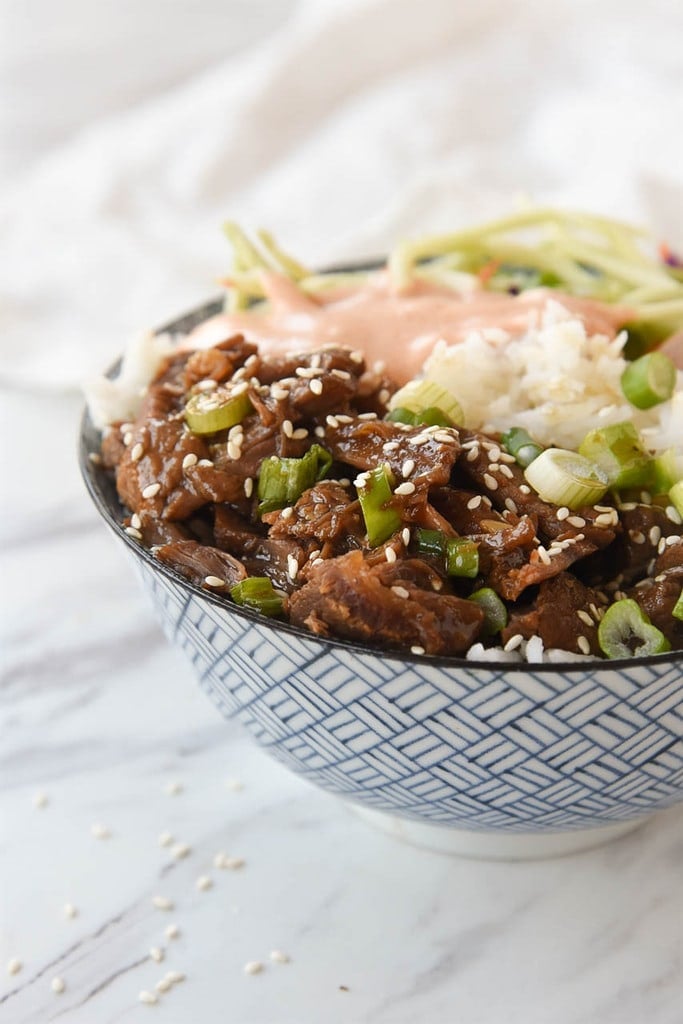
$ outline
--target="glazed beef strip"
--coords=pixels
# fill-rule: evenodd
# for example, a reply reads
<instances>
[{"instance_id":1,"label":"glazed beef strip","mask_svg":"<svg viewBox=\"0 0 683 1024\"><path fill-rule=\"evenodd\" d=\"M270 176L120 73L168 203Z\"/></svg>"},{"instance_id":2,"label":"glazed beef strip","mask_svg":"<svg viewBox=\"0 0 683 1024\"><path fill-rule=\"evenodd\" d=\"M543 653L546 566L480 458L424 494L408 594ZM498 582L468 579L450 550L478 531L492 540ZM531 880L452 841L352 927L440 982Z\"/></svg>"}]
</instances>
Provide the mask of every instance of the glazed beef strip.
<instances>
[{"instance_id":1,"label":"glazed beef strip","mask_svg":"<svg viewBox=\"0 0 683 1024\"><path fill-rule=\"evenodd\" d=\"M558 648L577 653L601 656L597 632L601 613L598 593L584 585L570 573L562 572L540 584L538 594L531 608L514 611L501 636L503 644L519 633L526 639L536 635L540 636L546 648Z\"/></svg>"},{"instance_id":2,"label":"glazed beef strip","mask_svg":"<svg viewBox=\"0 0 683 1024\"><path fill-rule=\"evenodd\" d=\"M628 596L634 599L656 627L661 630L674 648L683 648L683 620L673 617L673 610L683 591L683 540L678 539L676 543L666 546L655 562L653 576L641 581L630 591Z\"/></svg>"},{"instance_id":3,"label":"glazed beef strip","mask_svg":"<svg viewBox=\"0 0 683 1024\"><path fill-rule=\"evenodd\" d=\"M392 647L418 646L430 654L453 654L465 652L477 638L483 621L483 612L476 604L452 595L446 595L416 586L408 571L403 567L403 575L392 573L388 580L385 566L370 566L360 551L354 551L322 563L311 574L309 581L291 596L289 606L291 622L324 636L332 635Z\"/></svg>"}]
</instances>

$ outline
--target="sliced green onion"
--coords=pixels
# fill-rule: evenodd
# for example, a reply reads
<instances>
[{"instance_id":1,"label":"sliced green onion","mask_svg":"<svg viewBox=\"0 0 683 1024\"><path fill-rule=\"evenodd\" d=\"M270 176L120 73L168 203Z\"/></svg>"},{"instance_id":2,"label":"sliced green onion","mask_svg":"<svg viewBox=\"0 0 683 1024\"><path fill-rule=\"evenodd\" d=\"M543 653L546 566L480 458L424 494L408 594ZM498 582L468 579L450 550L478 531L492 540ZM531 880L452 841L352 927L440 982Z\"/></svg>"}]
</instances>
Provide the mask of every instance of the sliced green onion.
<instances>
[{"instance_id":1,"label":"sliced green onion","mask_svg":"<svg viewBox=\"0 0 683 1024\"><path fill-rule=\"evenodd\" d=\"M447 425L462 424L464 419L463 411L457 399L445 388L433 381L421 379L411 381L394 393L389 402L390 411L400 408L404 408L414 413L421 413L425 410L437 408L449 421Z\"/></svg>"},{"instance_id":2,"label":"sliced green onion","mask_svg":"<svg viewBox=\"0 0 683 1024\"><path fill-rule=\"evenodd\" d=\"M663 352L651 352L628 364L621 377L621 384L624 395L633 406L640 409L648 409L671 398L676 384L676 366Z\"/></svg>"},{"instance_id":3,"label":"sliced green onion","mask_svg":"<svg viewBox=\"0 0 683 1024\"><path fill-rule=\"evenodd\" d=\"M679 480L669 491L669 497L677 511L683 517L683 480Z\"/></svg>"},{"instance_id":4,"label":"sliced green onion","mask_svg":"<svg viewBox=\"0 0 683 1024\"><path fill-rule=\"evenodd\" d=\"M193 394L186 404L184 414L189 430L198 435L210 434L227 429L241 422L253 408L246 392L230 395L228 391L218 389L212 392L201 392Z\"/></svg>"},{"instance_id":5,"label":"sliced green onion","mask_svg":"<svg viewBox=\"0 0 683 1024\"><path fill-rule=\"evenodd\" d=\"M454 421L440 408L435 406L430 406L419 412L415 413L415 423L421 425L450 427L454 425ZM462 423L462 417L459 422Z\"/></svg>"},{"instance_id":6,"label":"sliced green onion","mask_svg":"<svg viewBox=\"0 0 683 1024\"><path fill-rule=\"evenodd\" d=\"M502 435L501 442L507 451L514 456L519 465L526 467L538 457L543 451L542 446L535 442L525 429L520 427L512 427Z\"/></svg>"},{"instance_id":7,"label":"sliced green onion","mask_svg":"<svg viewBox=\"0 0 683 1024\"><path fill-rule=\"evenodd\" d=\"M678 451L674 448L670 448L655 458L653 466L654 472L654 486L656 494L666 494L679 481L683 478L683 452Z\"/></svg>"},{"instance_id":8,"label":"sliced green onion","mask_svg":"<svg viewBox=\"0 0 683 1024\"><path fill-rule=\"evenodd\" d=\"M601 468L577 453L567 450L555 448L550 448L543 451L525 470L524 474L526 479L543 500L573 509L592 504L603 497L608 488L608 477Z\"/></svg>"},{"instance_id":9,"label":"sliced green onion","mask_svg":"<svg viewBox=\"0 0 683 1024\"><path fill-rule=\"evenodd\" d=\"M492 588L484 587L471 594L469 599L479 605L484 612L483 634L491 636L497 634L507 625L508 617L507 608L497 593Z\"/></svg>"},{"instance_id":10,"label":"sliced green onion","mask_svg":"<svg viewBox=\"0 0 683 1024\"><path fill-rule=\"evenodd\" d=\"M266 577L249 577L234 585L230 591L233 600L240 605L254 608L264 614L273 616L281 613L283 609L283 600L274 589L271 580Z\"/></svg>"},{"instance_id":11,"label":"sliced green onion","mask_svg":"<svg viewBox=\"0 0 683 1024\"><path fill-rule=\"evenodd\" d=\"M677 619L683 621L683 586L681 592L677 601L672 611L672 615Z\"/></svg>"},{"instance_id":12,"label":"sliced green onion","mask_svg":"<svg viewBox=\"0 0 683 1024\"><path fill-rule=\"evenodd\" d=\"M610 659L658 654L670 650L671 645L662 632L653 625L637 603L631 599L622 599L611 605L607 610L598 628L598 642L603 653Z\"/></svg>"},{"instance_id":13,"label":"sliced green onion","mask_svg":"<svg viewBox=\"0 0 683 1024\"><path fill-rule=\"evenodd\" d=\"M579 453L600 467L606 473L610 488L621 489L631 487L645 487L651 482L653 469L652 461L643 446L640 436L631 422L626 421L591 431L585 436L578 449Z\"/></svg>"},{"instance_id":14,"label":"sliced green onion","mask_svg":"<svg viewBox=\"0 0 683 1024\"><path fill-rule=\"evenodd\" d=\"M386 421L403 423L413 425L416 423L416 414L410 410L402 406L398 406L386 414L385 419Z\"/></svg>"},{"instance_id":15,"label":"sliced green onion","mask_svg":"<svg viewBox=\"0 0 683 1024\"><path fill-rule=\"evenodd\" d=\"M446 536L442 531L425 529L420 529L416 530L417 548L419 554L439 557L445 560L446 548Z\"/></svg>"},{"instance_id":16,"label":"sliced green onion","mask_svg":"<svg viewBox=\"0 0 683 1024\"><path fill-rule=\"evenodd\" d=\"M449 575L457 577L474 578L479 574L479 562L478 547L475 542L466 538L446 538L446 570Z\"/></svg>"},{"instance_id":17,"label":"sliced green onion","mask_svg":"<svg viewBox=\"0 0 683 1024\"><path fill-rule=\"evenodd\" d=\"M261 463L258 481L259 514L263 514L295 503L304 492L326 476L333 460L329 452L315 443L302 458L288 458L272 456Z\"/></svg>"},{"instance_id":18,"label":"sliced green onion","mask_svg":"<svg viewBox=\"0 0 683 1024\"><path fill-rule=\"evenodd\" d=\"M358 495L370 546L375 547L384 542L400 528L402 520L397 510L389 504L393 498L392 489L393 477L389 464L384 464L364 474L365 482L358 486Z\"/></svg>"}]
</instances>

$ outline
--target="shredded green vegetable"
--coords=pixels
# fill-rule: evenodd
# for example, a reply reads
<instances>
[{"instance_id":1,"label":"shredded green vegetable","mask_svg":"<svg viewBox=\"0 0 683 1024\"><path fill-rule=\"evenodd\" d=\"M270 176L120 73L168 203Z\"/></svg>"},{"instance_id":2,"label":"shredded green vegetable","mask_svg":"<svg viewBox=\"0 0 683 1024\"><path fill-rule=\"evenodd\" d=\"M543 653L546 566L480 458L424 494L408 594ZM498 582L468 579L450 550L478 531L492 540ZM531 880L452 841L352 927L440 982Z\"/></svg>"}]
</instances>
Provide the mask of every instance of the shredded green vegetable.
<instances>
[{"instance_id":1,"label":"shredded green vegetable","mask_svg":"<svg viewBox=\"0 0 683 1024\"><path fill-rule=\"evenodd\" d=\"M654 256L646 232L607 217L534 206L494 221L452 233L399 242L390 253L387 264L392 281L399 290L421 279L458 292L465 274L478 274L487 289L514 293L537 286L553 287L574 295L618 304L633 312L633 332L638 356L683 324L683 272ZM264 269L286 275L305 295L359 286L371 271L313 273L276 243L270 234L262 230L257 233L258 242L251 241L238 226L230 222L223 228L233 248L234 266L228 280L228 308L237 310L267 297L260 277Z\"/></svg>"}]
</instances>

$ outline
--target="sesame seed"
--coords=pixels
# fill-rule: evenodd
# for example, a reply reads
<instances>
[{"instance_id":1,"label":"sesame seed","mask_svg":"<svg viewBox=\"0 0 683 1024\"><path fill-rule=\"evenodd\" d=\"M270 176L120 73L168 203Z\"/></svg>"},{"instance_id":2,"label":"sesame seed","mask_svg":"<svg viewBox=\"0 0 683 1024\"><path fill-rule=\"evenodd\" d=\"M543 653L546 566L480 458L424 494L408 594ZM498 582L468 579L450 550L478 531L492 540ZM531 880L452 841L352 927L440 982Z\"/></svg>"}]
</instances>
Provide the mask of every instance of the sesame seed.
<instances>
[{"instance_id":1,"label":"sesame seed","mask_svg":"<svg viewBox=\"0 0 683 1024\"><path fill-rule=\"evenodd\" d=\"M556 513L556 517L558 521L562 521L566 520L570 515L570 511L568 507L563 506L558 509Z\"/></svg>"},{"instance_id":2,"label":"sesame seed","mask_svg":"<svg viewBox=\"0 0 683 1024\"><path fill-rule=\"evenodd\" d=\"M319 425L314 428L314 432L315 436L322 440L325 436L325 428Z\"/></svg>"},{"instance_id":3,"label":"sesame seed","mask_svg":"<svg viewBox=\"0 0 683 1024\"><path fill-rule=\"evenodd\" d=\"M263 964L258 961L251 961L246 963L243 969L245 974L250 975L255 975L263 971Z\"/></svg>"},{"instance_id":4,"label":"sesame seed","mask_svg":"<svg viewBox=\"0 0 683 1024\"><path fill-rule=\"evenodd\" d=\"M408 443L412 446L421 446L425 444L430 440L429 436L425 436L424 434L420 434L413 437L408 438Z\"/></svg>"},{"instance_id":5,"label":"sesame seed","mask_svg":"<svg viewBox=\"0 0 683 1024\"><path fill-rule=\"evenodd\" d=\"M396 451L399 447L399 441L390 441L386 442L382 445L383 452L390 453Z\"/></svg>"},{"instance_id":6,"label":"sesame seed","mask_svg":"<svg viewBox=\"0 0 683 1024\"><path fill-rule=\"evenodd\" d=\"M64 980L60 977L57 976L52 979L51 983L51 987L52 991L56 994L62 994L65 990L65 984Z\"/></svg>"},{"instance_id":7,"label":"sesame seed","mask_svg":"<svg viewBox=\"0 0 683 1024\"><path fill-rule=\"evenodd\" d=\"M522 644L523 640L523 635L518 633L513 635L505 644L503 650L507 652L512 651L516 649Z\"/></svg>"},{"instance_id":8,"label":"sesame seed","mask_svg":"<svg viewBox=\"0 0 683 1024\"><path fill-rule=\"evenodd\" d=\"M412 459L406 459L401 468L402 477L406 478L410 476L415 468L415 461Z\"/></svg>"},{"instance_id":9,"label":"sesame seed","mask_svg":"<svg viewBox=\"0 0 683 1024\"><path fill-rule=\"evenodd\" d=\"M96 466L101 466L102 462L101 456L97 453L89 453L88 458L91 463Z\"/></svg>"},{"instance_id":10,"label":"sesame seed","mask_svg":"<svg viewBox=\"0 0 683 1024\"><path fill-rule=\"evenodd\" d=\"M179 859L184 859L190 855L191 851L191 845L184 843L178 843L173 845L170 852L174 859L181 860Z\"/></svg>"},{"instance_id":11,"label":"sesame seed","mask_svg":"<svg viewBox=\"0 0 683 1024\"><path fill-rule=\"evenodd\" d=\"M270 953L269 957L271 961L282 964L290 963L290 958L287 954L282 951L278 950L274 950Z\"/></svg>"},{"instance_id":12,"label":"sesame seed","mask_svg":"<svg viewBox=\"0 0 683 1024\"><path fill-rule=\"evenodd\" d=\"M640 498L642 504L651 505L652 501L652 495L647 491L641 491Z\"/></svg>"},{"instance_id":13,"label":"sesame seed","mask_svg":"<svg viewBox=\"0 0 683 1024\"><path fill-rule=\"evenodd\" d=\"M66 903L63 908L63 912L64 916L68 919L73 919L78 916L78 910L74 905L70 903Z\"/></svg>"},{"instance_id":14,"label":"sesame seed","mask_svg":"<svg viewBox=\"0 0 683 1024\"><path fill-rule=\"evenodd\" d=\"M174 908L174 904L172 900L163 896L153 896L152 901L155 908L164 911L169 911Z\"/></svg>"},{"instance_id":15,"label":"sesame seed","mask_svg":"<svg viewBox=\"0 0 683 1024\"><path fill-rule=\"evenodd\" d=\"M315 567L323 563L324 559L319 557L315 559L311 562L311 566Z\"/></svg>"},{"instance_id":16,"label":"sesame seed","mask_svg":"<svg viewBox=\"0 0 683 1024\"><path fill-rule=\"evenodd\" d=\"M242 443L244 431L243 427L241 423L237 423L230 428L228 432L228 439L233 439L237 440L239 438L239 443Z\"/></svg>"},{"instance_id":17,"label":"sesame seed","mask_svg":"<svg viewBox=\"0 0 683 1024\"><path fill-rule=\"evenodd\" d=\"M393 548L389 547L385 549L385 557L387 562L391 564L396 562L397 558L396 552Z\"/></svg>"},{"instance_id":18,"label":"sesame seed","mask_svg":"<svg viewBox=\"0 0 683 1024\"><path fill-rule=\"evenodd\" d=\"M309 381L309 390L314 394L318 396L322 394L323 390L323 383L320 379L314 378Z\"/></svg>"},{"instance_id":19,"label":"sesame seed","mask_svg":"<svg viewBox=\"0 0 683 1024\"><path fill-rule=\"evenodd\" d=\"M198 382L194 385L195 389L199 391L206 392L216 390L217 386L217 381L210 379L205 379Z\"/></svg>"},{"instance_id":20,"label":"sesame seed","mask_svg":"<svg viewBox=\"0 0 683 1024\"><path fill-rule=\"evenodd\" d=\"M498 467L500 473L507 478L512 479L514 475L508 466L504 464L500 464Z\"/></svg>"},{"instance_id":21,"label":"sesame seed","mask_svg":"<svg viewBox=\"0 0 683 1024\"><path fill-rule=\"evenodd\" d=\"M351 351L349 356L352 361L358 365L364 363L364 356L362 352L358 350L353 350L355 351Z\"/></svg>"},{"instance_id":22,"label":"sesame seed","mask_svg":"<svg viewBox=\"0 0 683 1024\"><path fill-rule=\"evenodd\" d=\"M482 501L482 495L475 495L473 498L469 499L466 506L468 510L476 510L480 505Z\"/></svg>"},{"instance_id":23,"label":"sesame seed","mask_svg":"<svg viewBox=\"0 0 683 1024\"><path fill-rule=\"evenodd\" d=\"M337 418L332 415L326 415L326 422L330 427L334 428L338 428L339 424Z\"/></svg>"},{"instance_id":24,"label":"sesame seed","mask_svg":"<svg viewBox=\"0 0 683 1024\"><path fill-rule=\"evenodd\" d=\"M311 366L312 367L297 367L295 371L296 375L302 378L306 378L310 379L315 377L319 374L323 372L320 368Z\"/></svg>"},{"instance_id":25,"label":"sesame seed","mask_svg":"<svg viewBox=\"0 0 683 1024\"><path fill-rule=\"evenodd\" d=\"M226 581L223 579L213 575L210 575L205 577L204 581L207 586L218 588L226 586Z\"/></svg>"},{"instance_id":26,"label":"sesame seed","mask_svg":"<svg viewBox=\"0 0 683 1024\"><path fill-rule=\"evenodd\" d=\"M227 446L227 452L229 459L236 461L240 459L242 454L241 444L239 444L235 441L228 441Z\"/></svg>"},{"instance_id":27,"label":"sesame seed","mask_svg":"<svg viewBox=\"0 0 683 1024\"><path fill-rule=\"evenodd\" d=\"M293 433L293 424L289 419L285 419L282 424L282 430L286 437L291 438Z\"/></svg>"},{"instance_id":28,"label":"sesame seed","mask_svg":"<svg viewBox=\"0 0 683 1024\"><path fill-rule=\"evenodd\" d=\"M681 542L682 538L679 536L672 535L665 538L665 546L672 546Z\"/></svg>"},{"instance_id":29,"label":"sesame seed","mask_svg":"<svg viewBox=\"0 0 683 1024\"><path fill-rule=\"evenodd\" d=\"M231 857L229 856L224 858L220 868L227 870L238 870L245 866L245 862L244 858L238 857Z\"/></svg>"},{"instance_id":30,"label":"sesame seed","mask_svg":"<svg viewBox=\"0 0 683 1024\"><path fill-rule=\"evenodd\" d=\"M321 555L321 550L319 549L315 549L308 555L309 561L313 561Z\"/></svg>"},{"instance_id":31,"label":"sesame seed","mask_svg":"<svg viewBox=\"0 0 683 1024\"><path fill-rule=\"evenodd\" d=\"M476 461L479 455L479 451L478 447L473 447L469 449L467 454L466 459L469 463Z\"/></svg>"},{"instance_id":32,"label":"sesame seed","mask_svg":"<svg viewBox=\"0 0 683 1024\"><path fill-rule=\"evenodd\" d=\"M585 624L589 626L593 626L594 624L593 620L589 614L582 609L578 609L576 613L578 618Z\"/></svg>"},{"instance_id":33,"label":"sesame seed","mask_svg":"<svg viewBox=\"0 0 683 1024\"><path fill-rule=\"evenodd\" d=\"M633 530L629 530L629 535L632 541L636 544L641 544L645 543L646 539L643 533L639 531Z\"/></svg>"},{"instance_id":34,"label":"sesame seed","mask_svg":"<svg viewBox=\"0 0 683 1024\"><path fill-rule=\"evenodd\" d=\"M139 461L142 456L144 452L144 446L138 441L131 450L130 457L133 462Z\"/></svg>"},{"instance_id":35,"label":"sesame seed","mask_svg":"<svg viewBox=\"0 0 683 1024\"><path fill-rule=\"evenodd\" d=\"M416 491L416 487L414 483L410 481L403 483L396 487L394 493L403 496L411 495Z\"/></svg>"},{"instance_id":36,"label":"sesame seed","mask_svg":"<svg viewBox=\"0 0 683 1024\"><path fill-rule=\"evenodd\" d=\"M130 430L123 435L123 442L125 446L129 446L133 439L133 434Z\"/></svg>"},{"instance_id":37,"label":"sesame seed","mask_svg":"<svg viewBox=\"0 0 683 1024\"><path fill-rule=\"evenodd\" d=\"M567 517L567 522L576 528L580 529L586 525L586 521L583 517L579 516L571 516Z\"/></svg>"},{"instance_id":38,"label":"sesame seed","mask_svg":"<svg viewBox=\"0 0 683 1024\"><path fill-rule=\"evenodd\" d=\"M177 781L173 781L168 783L165 787L165 792L169 795L174 796L180 794L183 790L183 784Z\"/></svg>"},{"instance_id":39,"label":"sesame seed","mask_svg":"<svg viewBox=\"0 0 683 1024\"><path fill-rule=\"evenodd\" d=\"M308 433L309 433L307 429L302 427L303 428L298 428L293 431L292 438L296 440L300 440L308 437Z\"/></svg>"},{"instance_id":40,"label":"sesame seed","mask_svg":"<svg viewBox=\"0 0 683 1024\"><path fill-rule=\"evenodd\" d=\"M17 974L21 971L23 966L21 961L18 958L14 957L8 961L7 966L7 970L8 974L13 975Z\"/></svg>"},{"instance_id":41,"label":"sesame seed","mask_svg":"<svg viewBox=\"0 0 683 1024\"><path fill-rule=\"evenodd\" d=\"M665 513L668 519L672 522L677 525L681 525L683 523L683 519L677 509L672 505L666 507Z\"/></svg>"},{"instance_id":42,"label":"sesame seed","mask_svg":"<svg viewBox=\"0 0 683 1024\"><path fill-rule=\"evenodd\" d=\"M164 932L166 939L173 940L179 937L180 931L178 927L175 923L171 923L165 928Z\"/></svg>"},{"instance_id":43,"label":"sesame seed","mask_svg":"<svg viewBox=\"0 0 683 1024\"><path fill-rule=\"evenodd\" d=\"M124 532L129 536L136 540L142 540L142 533L137 529L131 526L129 526L124 528Z\"/></svg>"},{"instance_id":44,"label":"sesame seed","mask_svg":"<svg viewBox=\"0 0 683 1024\"><path fill-rule=\"evenodd\" d=\"M411 533L409 527L404 527L401 534L402 539L404 546L408 547L410 543L411 537Z\"/></svg>"},{"instance_id":45,"label":"sesame seed","mask_svg":"<svg viewBox=\"0 0 683 1024\"><path fill-rule=\"evenodd\" d=\"M290 554L287 556L288 576L293 580L296 578L299 568L298 560L294 555Z\"/></svg>"},{"instance_id":46,"label":"sesame seed","mask_svg":"<svg viewBox=\"0 0 683 1024\"><path fill-rule=\"evenodd\" d=\"M37 809L42 809L47 806L49 801L47 796L43 791L35 793L32 800L33 806Z\"/></svg>"},{"instance_id":47,"label":"sesame seed","mask_svg":"<svg viewBox=\"0 0 683 1024\"><path fill-rule=\"evenodd\" d=\"M386 388L382 388L378 394L378 399L382 404L386 404L389 400L391 396L391 392Z\"/></svg>"},{"instance_id":48,"label":"sesame seed","mask_svg":"<svg viewBox=\"0 0 683 1024\"><path fill-rule=\"evenodd\" d=\"M238 792L244 790L244 785L239 779L231 778L226 779L224 784L227 789L233 792Z\"/></svg>"},{"instance_id":49,"label":"sesame seed","mask_svg":"<svg viewBox=\"0 0 683 1024\"><path fill-rule=\"evenodd\" d=\"M125 422L120 425L119 429L121 434L124 435L132 430L134 426L134 424L130 422Z\"/></svg>"},{"instance_id":50,"label":"sesame seed","mask_svg":"<svg viewBox=\"0 0 683 1024\"><path fill-rule=\"evenodd\" d=\"M498 483L489 473L485 473L483 478L485 486L489 489L494 491L498 489Z\"/></svg>"},{"instance_id":51,"label":"sesame seed","mask_svg":"<svg viewBox=\"0 0 683 1024\"><path fill-rule=\"evenodd\" d=\"M291 518L294 514L294 506L288 506L282 510L280 514L282 519L287 520Z\"/></svg>"},{"instance_id":52,"label":"sesame seed","mask_svg":"<svg viewBox=\"0 0 683 1024\"><path fill-rule=\"evenodd\" d=\"M203 875L198 877L195 884L197 889L200 891L207 891L212 888L213 882L211 878L207 875Z\"/></svg>"},{"instance_id":53,"label":"sesame seed","mask_svg":"<svg viewBox=\"0 0 683 1024\"><path fill-rule=\"evenodd\" d=\"M518 509L516 504L513 499L509 497L505 499L505 505L506 509L516 515L518 513Z\"/></svg>"},{"instance_id":54,"label":"sesame seed","mask_svg":"<svg viewBox=\"0 0 683 1024\"><path fill-rule=\"evenodd\" d=\"M395 585L390 588L397 596L403 599L408 599L410 595L408 590L403 587L399 585Z\"/></svg>"},{"instance_id":55,"label":"sesame seed","mask_svg":"<svg viewBox=\"0 0 683 1024\"><path fill-rule=\"evenodd\" d=\"M249 383L245 381L241 381L237 386L233 388L232 393L232 397L242 394L248 390ZM252 378L252 381L254 381L258 384L255 378Z\"/></svg>"},{"instance_id":56,"label":"sesame seed","mask_svg":"<svg viewBox=\"0 0 683 1024\"><path fill-rule=\"evenodd\" d=\"M158 838L158 842L159 846L163 847L167 847L171 845L173 841L173 836L168 832L162 832Z\"/></svg>"},{"instance_id":57,"label":"sesame seed","mask_svg":"<svg viewBox=\"0 0 683 1024\"><path fill-rule=\"evenodd\" d=\"M531 492L531 488L526 484L521 484L519 487L519 491L524 494L528 496Z\"/></svg>"},{"instance_id":58,"label":"sesame seed","mask_svg":"<svg viewBox=\"0 0 683 1024\"><path fill-rule=\"evenodd\" d=\"M359 414L357 418L364 421L370 421L378 419L377 413L373 412L368 412L366 413Z\"/></svg>"},{"instance_id":59,"label":"sesame seed","mask_svg":"<svg viewBox=\"0 0 683 1024\"><path fill-rule=\"evenodd\" d=\"M165 979L168 980L172 984L180 983L184 981L186 977L184 973L174 970L166 972Z\"/></svg>"},{"instance_id":60,"label":"sesame seed","mask_svg":"<svg viewBox=\"0 0 683 1024\"><path fill-rule=\"evenodd\" d=\"M337 368L332 368L330 374L335 376L339 379L347 381L351 379L351 374L347 371Z\"/></svg>"},{"instance_id":61,"label":"sesame seed","mask_svg":"<svg viewBox=\"0 0 683 1024\"><path fill-rule=\"evenodd\" d=\"M551 557L549 553L543 545L538 545L540 546L536 549L540 559L544 564L549 565L551 564Z\"/></svg>"},{"instance_id":62,"label":"sesame seed","mask_svg":"<svg viewBox=\"0 0 683 1024\"><path fill-rule=\"evenodd\" d=\"M182 467L185 471L198 463L198 456L194 453L190 452L184 456L182 463Z\"/></svg>"},{"instance_id":63,"label":"sesame seed","mask_svg":"<svg viewBox=\"0 0 683 1024\"><path fill-rule=\"evenodd\" d=\"M419 645L413 645L410 649L412 654L419 655L425 655L425 648Z\"/></svg>"},{"instance_id":64,"label":"sesame seed","mask_svg":"<svg viewBox=\"0 0 683 1024\"><path fill-rule=\"evenodd\" d=\"M91 833L94 838L102 840L110 838L111 834L109 828L102 824L98 824L91 825Z\"/></svg>"},{"instance_id":65,"label":"sesame seed","mask_svg":"<svg viewBox=\"0 0 683 1024\"><path fill-rule=\"evenodd\" d=\"M139 994L139 1001L144 1004L151 1005L156 1004L158 1001L157 995L154 993L147 990L142 990Z\"/></svg>"},{"instance_id":66,"label":"sesame seed","mask_svg":"<svg viewBox=\"0 0 683 1024\"><path fill-rule=\"evenodd\" d=\"M335 414L337 419L340 424L348 424L353 422L353 417L345 414L339 414Z\"/></svg>"},{"instance_id":67,"label":"sesame seed","mask_svg":"<svg viewBox=\"0 0 683 1024\"><path fill-rule=\"evenodd\" d=\"M158 494L161 489L161 485L158 482L150 484L143 489L141 493L143 499L150 499L154 497Z\"/></svg>"},{"instance_id":68,"label":"sesame seed","mask_svg":"<svg viewBox=\"0 0 683 1024\"><path fill-rule=\"evenodd\" d=\"M662 536L661 529L658 525L651 526L648 536L651 544L654 545L658 544Z\"/></svg>"},{"instance_id":69,"label":"sesame seed","mask_svg":"<svg viewBox=\"0 0 683 1024\"><path fill-rule=\"evenodd\" d=\"M279 401L287 399L289 396L289 391L286 389L274 384L270 387L272 397Z\"/></svg>"},{"instance_id":70,"label":"sesame seed","mask_svg":"<svg viewBox=\"0 0 683 1024\"><path fill-rule=\"evenodd\" d=\"M161 948L157 947L151 947L149 951L150 956L154 961L158 963L164 960L164 952Z\"/></svg>"},{"instance_id":71,"label":"sesame seed","mask_svg":"<svg viewBox=\"0 0 683 1024\"><path fill-rule=\"evenodd\" d=\"M253 491L254 482L251 477L247 477L244 482L243 488L246 497L251 498Z\"/></svg>"},{"instance_id":72,"label":"sesame seed","mask_svg":"<svg viewBox=\"0 0 683 1024\"><path fill-rule=\"evenodd\" d=\"M594 519L594 525L601 527L608 527L612 525L617 517L607 513L601 513Z\"/></svg>"},{"instance_id":73,"label":"sesame seed","mask_svg":"<svg viewBox=\"0 0 683 1024\"><path fill-rule=\"evenodd\" d=\"M162 994L170 990L172 986L172 982L167 978L165 977L156 982L155 987L156 991Z\"/></svg>"},{"instance_id":74,"label":"sesame seed","mask_svg":"<svg viewBox=\"0 0 683 1024\"><path fill-rule=\"evenodd\" d=\"M587 655L590 654L591 649L590 644L588 638L580 634L577 638L577 646L581 652Z\"/></svg>"}]
</instances>

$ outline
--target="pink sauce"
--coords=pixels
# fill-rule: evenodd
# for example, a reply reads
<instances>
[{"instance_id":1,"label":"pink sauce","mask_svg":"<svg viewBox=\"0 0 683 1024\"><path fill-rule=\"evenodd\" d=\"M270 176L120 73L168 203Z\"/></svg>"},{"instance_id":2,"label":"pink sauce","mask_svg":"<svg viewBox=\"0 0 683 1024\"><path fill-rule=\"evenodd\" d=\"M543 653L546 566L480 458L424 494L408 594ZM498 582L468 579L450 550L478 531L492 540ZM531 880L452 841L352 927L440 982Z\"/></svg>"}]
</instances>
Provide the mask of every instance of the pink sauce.
<instances>
[{"instance_id":1,"label":"pink sauce","mask_svg":"<svg viewBox=\"0 0 683 1024\"><path fill-rule=\"evenodd\" d=\"M209 347L236 333L241 333L268 353L300 352L331 345L339 345L363 351L369 367L378 360L384 362L389 375L399 383L404 383L418 374L437 341L443 339L449 344L460 343L473 329L498 328L513 334L520 334L532 324L549 299L555 300L582 319L589 334L600 333L611 337L633 316L627 309L567 295L551 289L534 289L516 296L484 291L461 294L420 283L398 292L391 288L386 273L379 272L357 289L311 297L304 294L288 280L275 274L264 275L263 281L270 305L264 312L254 310L214 316L193 331L184 342L184 347L199 348Z\"/></svg>"}]
</instances>

